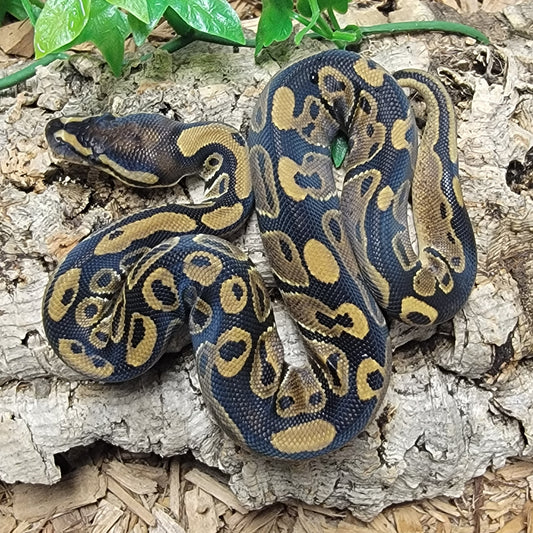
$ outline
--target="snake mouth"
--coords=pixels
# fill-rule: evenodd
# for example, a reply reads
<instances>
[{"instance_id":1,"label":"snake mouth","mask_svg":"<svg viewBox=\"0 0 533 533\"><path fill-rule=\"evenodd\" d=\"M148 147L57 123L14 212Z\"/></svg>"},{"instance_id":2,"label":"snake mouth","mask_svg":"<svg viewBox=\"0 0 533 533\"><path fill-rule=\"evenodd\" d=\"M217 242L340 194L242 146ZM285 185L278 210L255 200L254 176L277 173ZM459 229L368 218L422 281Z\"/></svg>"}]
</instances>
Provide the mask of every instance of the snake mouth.
<instances>
[{"instance_id":1,"label":"snake mouth","mask_svg":"<svg viewBox=\"0 0 533 533\"><path fill-rule=\"evenodd\" d=\"M77 139L77 134L83 119L76 117L70 117L68 118L57 118L50 121L45 128L45 136L54 162L63 161L86 165L90 163L90 158L93 154L92 148L83 146Z\"/></svg>"}]
</instances>

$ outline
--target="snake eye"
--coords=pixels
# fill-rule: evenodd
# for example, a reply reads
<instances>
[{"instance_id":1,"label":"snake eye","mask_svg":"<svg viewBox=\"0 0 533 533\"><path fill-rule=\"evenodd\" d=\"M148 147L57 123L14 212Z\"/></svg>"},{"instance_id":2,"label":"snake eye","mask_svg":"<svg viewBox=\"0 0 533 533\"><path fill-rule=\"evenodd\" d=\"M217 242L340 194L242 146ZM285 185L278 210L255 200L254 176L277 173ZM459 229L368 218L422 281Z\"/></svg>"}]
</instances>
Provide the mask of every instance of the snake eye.
<instances>
[{"instance_id":1,"label":"snake eye","mask_svg":"<svg viewBox=\"0 0 533 533\"><path fill-rule=\"evenodd\" d=\"M218 170L222 164L223 158L221 154L215 153L207 157L207 158L204 162L204 168L208 171Z\"/></svg>"},{"instance_id":2,"label":"snake eye","mask_svg":"<svg viewBox=\"0 0 533 533\"><path fill-rule=\"evenodd\" d=\"M318 74L316 72L312 72L310 76L310 81L315 84L319 83L318 82Z\"/></svg>"}]
</instances>

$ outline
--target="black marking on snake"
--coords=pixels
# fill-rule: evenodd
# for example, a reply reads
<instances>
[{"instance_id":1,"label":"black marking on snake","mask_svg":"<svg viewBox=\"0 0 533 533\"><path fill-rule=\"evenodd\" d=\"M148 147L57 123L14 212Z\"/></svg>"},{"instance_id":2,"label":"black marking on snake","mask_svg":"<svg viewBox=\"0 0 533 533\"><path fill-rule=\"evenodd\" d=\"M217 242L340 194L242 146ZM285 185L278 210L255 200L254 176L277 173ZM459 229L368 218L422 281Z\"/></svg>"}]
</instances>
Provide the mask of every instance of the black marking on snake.
<instances>
[{"instance_id":1,"label":"black marking on snake","mask_svg":"<svg viewBox=\"0 0 533 533\"><path fill-rule=\"evenodd\" d=\"M310 117L314 120L316 120L320 113L320 108L316 102L314 102L310 105L309 109L309 113Z\"/></svg>"},{"instance_id":2,"label":"black marking on snake","mask_svg":"<svg viewBox=\"0 0 533 533\"><path fill-rule=\"evenodd\" d=\"M324 79L324 84L327 90L331 92L344 92L346 89L346 85L343 81L338 79L334 76L330 75L326 75Z\"/></svg>"},{"instance_id":3,"label":"black marking on snake","mask_svg":"<svg viewBox=\"0 0 533 533\"><path fill-rule=\"evenodd\" d=\"M379 151L380 145L379 143L374 143L370 149L368 153L369 157L370 158L374 157L377 152Z\"/></svg>"},{"instance_id":4,"label":"black marking on snake","mask_svg":"<svg viewBox=\"0 0 533 533\"><path fill-rule=\"evenodd\" d=\"M193 323L199 327L201 329L203 329L208 322L210 318L209 314L205 313L205 312L197 307L194 307L192 311L191 320L192 318Z\"/></svg>"},{"instance_id":5,"label":"black marking on snake","mask_svg":"<svg viewBox=\"0 0 533 533\"><path fill-rule=\"evenodd\" d=\"M329 222L329 228L331 232L332 235L339 244L342 240L342 229L337 219L332 218Z\"/></svg>"},{"instance_id":6,"label":"black marking on snake","mask_svg":"<svg viewBox=\"0 0 533 533\"><path fill-rule=\"evenodd\" d=\"M288 409L293 405L294 405L295 401L291 396L284 396L280 398L279 397L278 403L279 407L283 410L287 410Z\"/></svg>"},{"instance_id":7,"label":"black marking on snake","mask_svg":"<svg viewBox=\"0 0 533 533\"><path fill-rule=\"evenodd\" d=\"M90 304L85 307L84 313L87 319L89 319L94 317L97 313L98 312L98 308L96 304Z\"/></svg>"},{"instance_id":8,"label":"black marking on snake","mask_svg":"<svg viewBox=\"0 0 533 533\"><path fill-rule=\"evenodd\" d=\"M382 373L377 370L374 370L368 374L366 380L368 384L372 390L377 391L381 389L383 387L384 381Z\"/></svg>"},{"instance_id":9,"label":"black marking on snake","mask_svg":"<svg viewBox=\"0 0 533 533\"><path fill-rule=\"evenodd\" d=\"M353 321L351 317L346 313L342 315L338 314L334 317L327 316L319 311L315 313L316 318L321 324L325 326L329 329L332 329L335 325L339 325L345 328L350 328L354 326Z\"/></svg>"},{"instance_id":10,"label":"black marking on snake","mask_svg":"<svg viewBox=\"0 0 533 533\"><path fill-rule=\"evenodd\" d=\"M152 291L156 299L164 305L169 306L176 305L177 301L177 296L171 288L166 285L160 280L156 278L151 284Z\"/></svg>"},{"instance_id":11,"label":"black marking on snake","mask_svg":"<svg viewBox=\"0 0 533 533\"><path fill-rule=\"evenodd\" d=\"M69 305L72 301L76 294L73 288L67 288L63 293L61 299L61 304L65 306Z\"/></svg>"},{"instance_id":12,"label":"black marking on snake","mask_svg":"<svg viewBox=\"0 0 533 533\"><path fill-rule=\"evenodd\" d=\"M70 347L71 351L76 354L82 354L83 352L83 347L80 343L72 341Z\"/></svg>"},{"instance_id":13,"label":"black marking on snake","mask_svg":"<svg viewBox=\"0 0 533 533\"><path fill-rule=\"evenodd\" d=\"M332 380L335 387L341 387L341 381L339 375L338 365L341 357L338 352L333 352L327 359L326 364L329 369Z\"/></svg>"},{"instance_id":14,"label":"black marking on snake","mask_svg":"<svg viewBox=\"0 0 533 533\"><path fill-rule=\"evenodd\" d=\"M293 258L293 253L291 248L287 243L287 242L283 240L279 240L280 248L285 258L289 263L292 262ZM261 306L263 305L261 302Z\"/></svg>"},{"instance_id":15,"label":"black marking on snake","mask_svg":"<svg viewBox=\"0 0 533 533\"><path fill-rule=\"evenodd\" d=\"M146 331L144 324L143 318L134 318L133 323L133 333L131 337L131 344L134 349L144 340Z\"/></svg>"},{"instance_id":16,"label":"black marking on snake","mask_svg":"<svg viewBox=\"0 0 533 533\"><path fill-rule=\"evenodd\" d=\"M456 240L453 235L449 232L447 232L447 238L451 244L455 244L456 242Z\"/></svg>"},{"instance_id":17,"label":"black marking on snake","mask_svg":"<svg viewBox=\"0 0 533 533\"><path fill-rule=\"evenodd\" d=\"M261 372L260 377L262 385L266 387L273 384L275 380L277 375L271 363L267 359L267 354L263 344L259 348L259 355L261 367Z\"/></svg>"},{"instance_id":18,"label":"black marking on snake","mask_svg":"<svg viewBox=\"0 0 533 533\"><path fill-rule=\"evenodd\" d=\"M359 100L359 106L362 110L364 112L367 114L370 114L372 110L371 104L365 96L361 96Z\"/></svg>"},{"instance_id":19,"label":"black marking on snake","mask_svg":"<svg viewBox=\"0 0 533 533\"><path fill-rule=\"evenodd\" d=\"M111 326L111 333L113 337L117 337L117 336L119 332L119 328L121 321L121 313L123 305L124 304L120 301L113 315Z\"/></svg>"},{"instance_id":20,"label":"black marking on snake","mask_svg":"<svg viewBox=\"0 0 533 533\"><path fill-rule=\"evenodd\" d=\"M319 392L314 392L309 398L309 402L312 406L316 406L320 404L322 400L322 394Z\"/></svg>"},{"instance_id":21,"label":"black marking on snake","mask_svg":"<svg viewBox=\"0 0 533 533\"><path fill-rule=\"evenodd\" d=\"M311 137L312 134L316 128L315 124L311 122L301 130L304 136L308 138Z\"/></svg>"},{"instance_id":22,"label":"black marking on snake","mask_svg":"<svg viewBox=\"0 0 533 533\"><path fill-rule=\"evenodd\" d=\"M440 215L442 219L446 219L447 217L447 207L445 203L441 201L440 206Z\"/></svg>"},{"instance_id":23,"label":"black marking on snake","mask_svg":"<svg viewBox=\"0 0 533 533\"><path fill-rule=\"evenodd\" d=\"M236 299L239 301L243 298L244 294L244 293L243 289L239 283L234 283L232 287L232 292Z\"/></svg>"},{"instance_id":24,"label":"black marking on snake","mask_svg":"<svg viewBox=\"0 0 533 533\"><path fill-rule=\"evenodd\" d=\"M367 193L374 181L374 177L372 175L368 175L363 178L363 179L361 183L361 196L363 196Z\"/></svg>"},{"instance_id":25,"label":"black marking on snake","mask_svg":"<svg viewBox=\"0 0 533 533\"><path fill-rule=\"evenodd\" d=\"M109 233L108 236L109 240L112 241L122 236L124 233L122 229L116 229Z\"/></svg>"},{"instance_id":26,"label":"black marking on snake","mask_svg":"<svg viewBox=\"0 0 533 533\"><path fill-rule=\"evenodd\" d=\"M99 330L96 334L96 337L103 343L107 343L109 339L109 335L107 333L100 331Z\"/></svg>"},{"instance_id":27,"label":"black marking on snake","mask_svg":"<svg viewBox=\"0 0 533 533\"><path fill-rule=\"evenodd\" d=\"M232 133L232 137L235 142L236 142L241 146L246 146L246 142L242 135L236 133Z\"/></svg>"},{"instance_id":28,"label":"black marking on snake","mask_svg":"<svg viewBox=\"0 0 533 533\"><path fill-rule=\"evenodd\" d=\"M201 267L207 267L212 265L212 263L211 258L204 256L194 256L190 261L194 266Z\"/></svg>"},{"instance_id":29,"label":"black marking on snake","mask_svg":"<svg viewBox=\"0 0 533 533\"><path fill-rule=\"evenodd\" d=\"M423 325L429 325L431 322L430 318L425 315L418 312L409 312L407 315L407 320L414 324Z\"/></svg>"},{"instance_id":30,"label":"black marking on snake","mask_svg":"<svg viewBox=\"0 0 533 533\"><path fill-rule=\"evenodd\" d=\"M112 276L109 272L105 272L99 276L97 280L97 285L101 288L105 288L110 284L112 280Z\"/></svg>"},{"instance_id":31,"label":"black marking on snake","mask_svg":"<svg viewBox=\"0 0 533 533\"><path fill-rule=\"evenodd\" d=\"M219 350L220 356L224 360L229 362L234 359L237 359L245 352L247 345L245 341L237 341L229 340L221 346Z\"/></svg>"},{"instance_id":32,"label":"black marking on snake","mask_svg":"<svg viewBox=\"0 0 533 533\"><path fill-rule=\"evenodd\" d=\"M371 124L367 124L366 131L366 133L368 137L372 137L374 135L375 129L373 125Z\"/></svg>"},{"instance_id":33,"label":"black marking on snake","mask_svg":"<svg viewBox=\"0 0 533 533\"><path fill-rule=\"evenodd\" d=\"M294 178L296 184L303 188L308 189L319 190L322 185L322 180L319 174L315 173L309 175L303 174L298 172Z\"/></svg>"}]
</instances>

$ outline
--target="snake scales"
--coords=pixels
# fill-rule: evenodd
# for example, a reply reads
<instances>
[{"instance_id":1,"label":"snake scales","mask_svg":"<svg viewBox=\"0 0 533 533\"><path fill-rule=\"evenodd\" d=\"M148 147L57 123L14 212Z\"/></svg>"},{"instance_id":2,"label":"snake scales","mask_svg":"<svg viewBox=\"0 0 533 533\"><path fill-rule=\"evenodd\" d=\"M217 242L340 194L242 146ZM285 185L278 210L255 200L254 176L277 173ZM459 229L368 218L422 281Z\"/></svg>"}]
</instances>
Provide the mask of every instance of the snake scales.
<instances>
[{"instance_id":1,"label":"snake scales","mask_svg":"<svg viewBox=\"0 0 533 533\"><path fill-rule=\"evenodd\" d=\"M476 248L458 177L455 120L451 100L437 78L411 69L389 75L375 63L349 51L327 51L289 66L271 81L260 96L252 116L248 144L239 132L221 123L184 124L149 114L54 119L47 127L48 142L56 156L93 165L134 186L156 187L173 185L185 175L198 174L205 180L206 199L198 205L167 205L126 216L79 243L58 267L44 295L43 320L49 343L65 362L92 379L114 382L136 377L152 366L165 351L169 338L184 324L190 329L204 399L222 428L247 448L277 458L303 459L337 449L359 433L374 416L387 388L390 363L389 333L384 315L415 325L435 324L450 319L467 300L476 275ZM253 208L254 198L264 245L287 307L298 326L309 357L304 367L292 367L285 362L267 292L258 272L239 249L223 240L242 228ZM342 197L338 196L333 179L330 146L336 135L345 134L349 144ZM426 103L427 121L418 150L416 125L403 86L415 89ZM411 200L419 250L413 250L408 232L407 211Z\"/></svg>"}]
</instances>

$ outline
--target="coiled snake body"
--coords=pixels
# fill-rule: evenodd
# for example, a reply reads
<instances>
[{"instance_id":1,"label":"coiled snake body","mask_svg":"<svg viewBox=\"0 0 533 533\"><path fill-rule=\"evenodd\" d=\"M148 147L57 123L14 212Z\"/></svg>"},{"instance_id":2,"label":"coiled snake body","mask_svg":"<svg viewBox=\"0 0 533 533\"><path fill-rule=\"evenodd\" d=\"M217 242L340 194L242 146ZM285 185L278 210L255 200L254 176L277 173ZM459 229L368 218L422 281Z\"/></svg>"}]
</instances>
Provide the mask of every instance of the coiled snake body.
<instances>
[{"instance_id":1,"label":"coiled snake body","mask_svg":"<svg viewBox=\"0 0 533 533\"><path fill-rule=\"evenodd\" d=\"M48 287L43 301L43 322L51 346L65 362L92 379L112 382L130 379L146 371L162 355L175 329L187 323L191 334L203 396L218 423L242 445L272 457L302 459L337 449L360 432L373 417L387 388L390 360L388 329L383 313L411 324L434 324L450 319L467 299L476 273L476 249L472 230L462 199L458 175L454 115L450 99L437 79L418 71L402 71L391 76L374 63L348 51L328 51L301 61L280 72L265 88L253 112L247 144L238 131L219 123L180 124L156 115L54 119L46 129L50 147L58 156L94 165L135 186L170 186L186 175L199 174L206 181L206 200L198 205L168 205L127 216L80 242L59 266ZM266 289L259 275L241 251L224 240L242 227L253 208L254 195L263 241L285 302L300 331L309 356L307 366L293 368L285 362ZM346 176L341 200L336 193L329 146L338 134L345 134L350 148L344 166ZM417 132L410 106L401 86L417 89L427 105L427 122L417 155ZM406 215L411 194L418 251L411 246Z\"/></svg>"}]
</instances>

